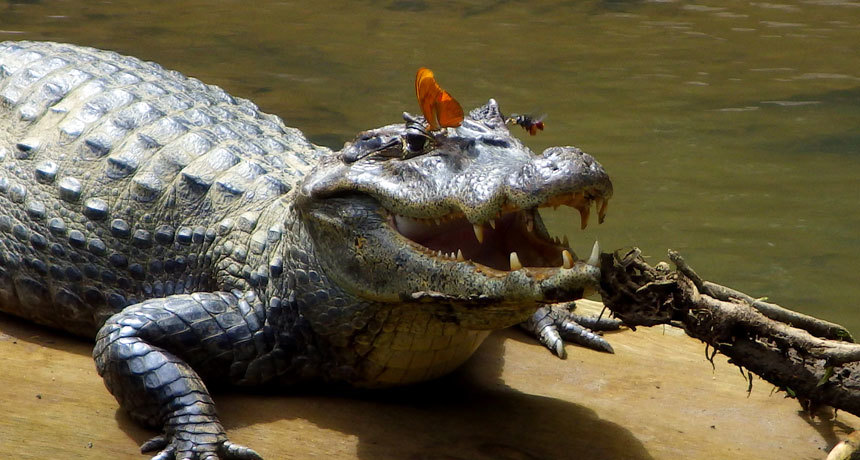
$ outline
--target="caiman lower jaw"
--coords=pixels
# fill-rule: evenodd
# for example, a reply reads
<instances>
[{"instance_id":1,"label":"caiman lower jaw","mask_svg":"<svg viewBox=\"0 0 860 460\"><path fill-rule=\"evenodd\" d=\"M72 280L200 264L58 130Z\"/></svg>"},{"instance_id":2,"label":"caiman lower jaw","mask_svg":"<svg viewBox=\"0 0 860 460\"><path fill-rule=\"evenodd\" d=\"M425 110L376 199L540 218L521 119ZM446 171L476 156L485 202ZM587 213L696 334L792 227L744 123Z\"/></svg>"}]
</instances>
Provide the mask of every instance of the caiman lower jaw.
<instances>
[{"instance_id":1,"label":"caiman lower jaw","mask_svg":"<svg viewBox=\"0 0 860 460\"><path fill-rule=\"evenodd\" d=\"M483 272L493 275L504 275L516 270L524 270L532 276L541 277L549 276L559 268L572 268L577 258L570 248L566 236L561 240L549 236L536 208L520 209L507 205L501 207L495 218L476 224L468 221L462 213L453 213L432 219L417 219L389 213L389 223L415 250L445 262L470 263ZM579 193L553 196L538 207L555 207L566 205L579 210L581 218L581 228L586 228L589 220L591 204L594 204L600 224L604 220L608 199L599 196L592 198L585 193ZM588 264L596 265L599 249L596 244Z\"/></svg>"}]
</instances>

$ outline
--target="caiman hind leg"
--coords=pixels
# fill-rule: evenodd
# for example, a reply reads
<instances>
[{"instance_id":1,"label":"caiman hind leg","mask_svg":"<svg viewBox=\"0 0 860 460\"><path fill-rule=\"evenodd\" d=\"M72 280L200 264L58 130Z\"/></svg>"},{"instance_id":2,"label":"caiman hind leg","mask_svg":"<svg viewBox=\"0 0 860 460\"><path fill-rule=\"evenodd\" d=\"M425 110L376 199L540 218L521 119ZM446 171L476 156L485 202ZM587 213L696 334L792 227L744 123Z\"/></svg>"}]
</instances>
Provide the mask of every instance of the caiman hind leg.
<instances>
[{"instance_id":1,"label":"caiman hind leg","mask_svg":"<svg viewBox=\"0 0 860 460\"><path fill-rule=\"evenodd\" d=\"M97 369L109 390L134 419L148 426L162 430L163 434L140 446L142 451L161 450L152 460L182 459L209 460L223 459L252 460L262 459L254 450L230 443L216 413L214 403L201 378L207 378L234 383L254 383L271 377L272 364L273 335L266 324L264 307L254 294L235 291L172 296L148 300L128 307L108 320L98 334L94 354Z\"/></svg>"},{"instance_id":2,"label":"caiman hind leg","mask_svg":"<svg viewBox=\"0 0 860 460\"><path fill-rule=\"evenodd\" d=\"M564 346L564 340L599 351L614 353L612 346L604 338L592 331L618 330L621 325L621 321L609 318L595 318L579 315L573 312L576 307L575 302L564 302L566 303L553 304L540 307L528 320L520 324L521 327L535 336L551 351L560 358L565 359L567 355Z\"/></svg>"}]
</instances>

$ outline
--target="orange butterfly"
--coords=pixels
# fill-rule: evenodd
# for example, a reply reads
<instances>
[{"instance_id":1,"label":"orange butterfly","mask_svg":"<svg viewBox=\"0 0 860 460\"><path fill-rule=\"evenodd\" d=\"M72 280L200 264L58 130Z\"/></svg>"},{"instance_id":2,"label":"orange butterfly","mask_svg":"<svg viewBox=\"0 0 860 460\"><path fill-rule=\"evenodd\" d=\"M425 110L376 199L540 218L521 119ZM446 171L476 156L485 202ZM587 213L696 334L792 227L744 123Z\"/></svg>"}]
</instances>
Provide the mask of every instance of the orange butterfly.
<instances>
[{"instance_id":1,"label":"orange butterfly","mask_svg":"<svg viewBox=\"0 0 860 460\"><path fill-rule=\"evenodd\" d=\"M441 88L436 81L433 72L429 69L423 67L417 70L415 85L417 98L423 114L431 129L436 130L446 127L456 127L460 125L464 118L462 107L449 93Z\"/></svg>"}]
</instances>

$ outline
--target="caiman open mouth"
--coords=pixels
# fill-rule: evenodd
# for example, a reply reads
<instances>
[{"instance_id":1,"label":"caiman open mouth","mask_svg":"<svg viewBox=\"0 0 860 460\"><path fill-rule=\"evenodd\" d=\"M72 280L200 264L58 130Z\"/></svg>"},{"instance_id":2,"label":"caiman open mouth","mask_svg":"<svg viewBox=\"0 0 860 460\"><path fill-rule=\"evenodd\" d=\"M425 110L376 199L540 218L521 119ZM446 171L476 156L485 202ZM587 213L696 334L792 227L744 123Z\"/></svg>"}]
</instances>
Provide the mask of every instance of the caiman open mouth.
<instances>
[{"instance_id":1,"label":"caiman open mouth","mask_svg":"<svg viewBox=\"0 0 860 460\"><path fill-rule=\"evenodd\" d=\"M394 214L390 215L389 224L420 250L438 258L462 262L468 261L501 271L518 270L525 267L571 268L575 260L566 237L562 240L550 237L543 225L537 208L564 205L580 210L581 228L587 228L591 207L594 203L600 224L604 220L608 200L595 192L579 192L554 196L537 207L526 209L519 209L509 204L502 206L494 219L475 224L467 220L461 212L455 212L432 219L417 219Z\"/></svg>"}]
</instances>

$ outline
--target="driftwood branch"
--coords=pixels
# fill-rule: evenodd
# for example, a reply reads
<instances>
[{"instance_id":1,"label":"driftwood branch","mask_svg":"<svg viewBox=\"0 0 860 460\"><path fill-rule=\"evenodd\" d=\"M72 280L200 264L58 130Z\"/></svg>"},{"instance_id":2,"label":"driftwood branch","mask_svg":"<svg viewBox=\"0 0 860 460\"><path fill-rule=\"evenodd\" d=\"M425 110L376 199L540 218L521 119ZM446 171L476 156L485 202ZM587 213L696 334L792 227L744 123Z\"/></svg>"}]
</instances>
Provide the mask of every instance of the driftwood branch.
<instances>
[{"instance_id":1,"label":"driftwood branch","mask_svg":"<svg viewBox=\"0 0 860 460\"><path fill-rule=\"evenodd\" d=\"M837 340L846 340L853 343L853 339L848 331L840 325L819 319L784 308L778 305L753 298L739 291L711 282L702 280L698 275L684 260L676 251L669 250L669 258L676 266L678 271L682 273L691 280L699 291L712 297L723 301L742 300L769 318L804 330L818 337Z\"/></svg>"},{"instance_id":2,"label":"driftwood branch","mask_svg":"<svg viewBox=\"0 0 860 460\"><path fill-rule=\"evenodd\" d=\"M762 301L730 288L704 280L673 250L668 255L677 268L673 270L664 262L652 267L643 260L638 249L601 255L602 278L601 288L604 304L619 318L631 327L671 324L683 327L687 334L704 342L715 350L729 357L731 362L747 369L799 399L804 406L827 405L860 416L860 347L844 327L786 309L778 305Z\"/></svg>"}]
</instances>

